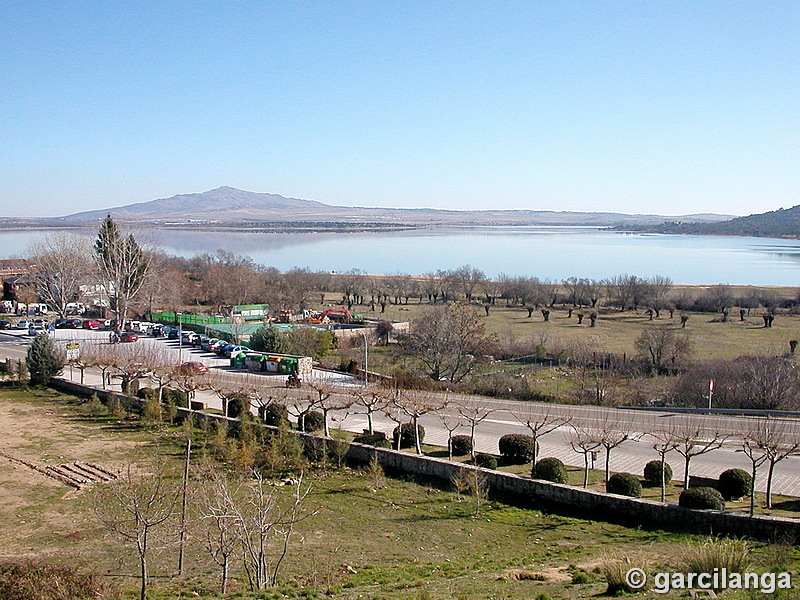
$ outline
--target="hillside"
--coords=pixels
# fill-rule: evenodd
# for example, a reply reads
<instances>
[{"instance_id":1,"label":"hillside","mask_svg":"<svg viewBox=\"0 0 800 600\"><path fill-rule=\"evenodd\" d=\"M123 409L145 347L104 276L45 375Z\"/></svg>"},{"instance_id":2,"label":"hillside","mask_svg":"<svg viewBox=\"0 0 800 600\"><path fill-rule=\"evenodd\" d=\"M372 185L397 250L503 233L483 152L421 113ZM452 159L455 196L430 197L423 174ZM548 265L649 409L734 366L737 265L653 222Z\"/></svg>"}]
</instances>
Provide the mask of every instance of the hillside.
<instances>
[{"instance_id":1,"label":"hillside","mask_svg":"<svg viewBox=\"0 0 800 600\"><path fill-rule=\"evenodd\" d=\"M260 226L272 223L340 223L351 224L372 223L418 225L562 225L610 226L632 224L655 225L664 221L665 217L657 215L632 215L609 212L538 211L532 210L448 210L425 208L412 209L333 206L319 202L285 197L275 194L249 192L225 186L207 192L186 194L118 207L83 212L46 220L48 225L70 225L93 224L108 213L120 221L143 222L159 225ZM699 222L712 222L726 219L726 215L698 214L679 217L682 221ZM32 219L25 219L27 226Z\"/></svg>"},{"instance_id":2,"label":"hillside","mask_svg":"<svg viewBox=\"0 0 800 600\"><path fill-rule=\"evenodd\" d=\"M787 209L781 209L764 213L751 215L714 223L689 223L676 221L664 223L658 226L641 228L647 231L666 233L672 233L706 235L730 235L743 236L800 238L800 205Z\"/></svg>"}]
</instances>

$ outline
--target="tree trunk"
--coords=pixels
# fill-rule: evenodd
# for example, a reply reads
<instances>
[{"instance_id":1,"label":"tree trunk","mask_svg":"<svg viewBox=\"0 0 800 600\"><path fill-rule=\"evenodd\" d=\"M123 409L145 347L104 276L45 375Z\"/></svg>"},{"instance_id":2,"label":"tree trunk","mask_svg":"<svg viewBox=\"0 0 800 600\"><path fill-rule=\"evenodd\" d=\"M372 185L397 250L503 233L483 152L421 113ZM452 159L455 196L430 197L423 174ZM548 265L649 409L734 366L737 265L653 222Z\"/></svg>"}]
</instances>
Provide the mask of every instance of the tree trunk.
<instances>
[{"instance_id":1,"label":"tree trunk","mask_svg":"<svg viewBox=\"0 0 800 600\"><path fill-rule=\"evenodd\" d=\"M766 507L771 510L772 507L771 494L774 469L776 463L770 460L768 471L767 483L766 488ZM755 482L753 482L753 487L755 487Z\"/></svg>"},{"instance_id":2,"label":"tree trunk","mask_svg":"<svg viewBox=\"0 0 800 600\"><path fill-rule=\"evenodd\" d=\"M589 466L589 453L585 451L584 456L584 474L583 487L588 489L588 482L589 472L588 474Z\"/></svg>"},{"instance_id":3,"label":"tree trunk","mask_svg":"<svg viewBox=\"0 0 800 600\"><path fill-rule=\"evenodd\" d=\"M684 490L689 489L689 472L690 460L690 456L685 456L684 479Z\"/></svg>"},{"instance_id":4,"label":"tree trunk","mask_svg":"<svg viewBox=\"0 0 800 600\"><path fill-rule=\"evenodd\" d=\"M661 503L665 502L665 490L666 486L665 469L665 453L661 453Z\"/></svg>"}]
</instances>

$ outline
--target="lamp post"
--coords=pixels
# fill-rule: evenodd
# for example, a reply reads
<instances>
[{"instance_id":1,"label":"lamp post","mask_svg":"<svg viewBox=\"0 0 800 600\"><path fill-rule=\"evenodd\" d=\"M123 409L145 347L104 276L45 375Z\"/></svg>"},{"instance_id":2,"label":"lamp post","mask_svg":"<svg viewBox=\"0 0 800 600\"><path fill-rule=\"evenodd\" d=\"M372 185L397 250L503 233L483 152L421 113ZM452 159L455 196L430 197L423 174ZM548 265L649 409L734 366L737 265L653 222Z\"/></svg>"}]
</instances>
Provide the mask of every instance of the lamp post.
<instances>
[{"instance_id":1,"label":"lamp post","mask_svg":"<svg viewBox=\"0 0 800 600\"><path fill-rule=\"evenodd\" d=\"M183 313L179 312L176 314L178 321L178 325L179 325L178 329L179 333L178 332L179 350L179 363L183 364L182 363L182 320L181 318Z\"/></svg>"},{"instance_id":2,"label":"lamp post","mask_svg":"<svg viewBox=\"0 0 800 600\"><path fill-rule=\"evenodd\" d=\"M365 331L363 328L358 330L362 335L364 339L364 387L367 387L368 383L368 339Z\"/></svg>"}]
</instances>

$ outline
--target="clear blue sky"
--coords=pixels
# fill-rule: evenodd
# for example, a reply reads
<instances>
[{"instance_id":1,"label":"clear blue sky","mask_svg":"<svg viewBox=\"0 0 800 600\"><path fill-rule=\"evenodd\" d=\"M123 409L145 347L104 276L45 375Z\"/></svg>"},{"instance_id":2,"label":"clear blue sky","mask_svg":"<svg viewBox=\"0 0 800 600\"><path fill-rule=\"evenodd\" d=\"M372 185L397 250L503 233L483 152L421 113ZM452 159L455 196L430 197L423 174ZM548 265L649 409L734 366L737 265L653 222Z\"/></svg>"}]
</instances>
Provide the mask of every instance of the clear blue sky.
<instances>
[{"instance_id":1,"label":"clear blue sky","mask_svg":"<svg viewBox=\"0 0 800 600\"><path fill-rule=\"evenodd\" d=\"M5 0L0 4L0 215L54 216L206 190L224 185L341 205L403 207L552 209L677 214L700 212L747 214L800 204L800 4L796 1L527 1L328 2Z\"/></svg>"}]
</instances>

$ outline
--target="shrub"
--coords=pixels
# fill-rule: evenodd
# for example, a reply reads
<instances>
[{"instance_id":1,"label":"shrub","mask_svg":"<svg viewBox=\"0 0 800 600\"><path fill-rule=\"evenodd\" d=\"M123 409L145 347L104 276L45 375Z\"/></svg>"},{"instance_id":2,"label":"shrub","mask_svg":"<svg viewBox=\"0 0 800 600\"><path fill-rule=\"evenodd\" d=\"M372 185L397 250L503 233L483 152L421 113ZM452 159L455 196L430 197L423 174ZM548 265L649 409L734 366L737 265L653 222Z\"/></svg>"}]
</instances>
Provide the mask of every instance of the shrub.
<instances>
[{"instance_id":1,"label":"shrub","mask_svg":"<svg viewBox=\"0 0 800 600\"><path fill-rule=\"evenodd\" d=\"M263 423L270 426L281 427L287 426L289 422L289 417L287 408L283 405L274 403L259 408L259 415Z\"/></svg>"},{"instance_id":2,"label":"shrub","mask_svg":"<svg viewBox=\"0 0 800 600\"><path fill-rule=\"evenodd\" d=\"M0 564L0 597L9 600L69 600L101 597L105 591L99 577L92 573L82 573L68 566L36 562L9 562Z\"/></svg>"},{"instance_id":3,"label":"shrub","mask_svg":"<svg viewBox=\"0 0 800 600\"><path fill-rule=\"evenodd\" d=\"M392 435L393 443L393 447L397 447L398 437L400 435L400 448L412 448L416 446L416 434L414 424L409 422L396 427L393 431ZM421 444L425 436L424 426L418 425L417 428L419 432L419 443Z\"/></svg>"},{"instance_id":4,"label":"shrub","mask_svg":"<svg viewBox=\"0 0 800 600\"><path fill-rule=\"evenodd\" d=\"M453 455L460 456L471 454L473 449L473 442L472 438L466 435L456 435L451 438L450 442Z\"/></svg>"},{"instance_id":5,"label":"shrub","mask_svg":"<svg viewBox=\"0 0 800 600\"><path fill-rule=\"evenodd\" d=\"M647 564L634 563L627 559L621 561L617 560L606 559L603 562L601 571L607 585L606 596L614 596L626 593L632 593L640 590L631 587L626 576L629 571L633 568L639 568L647 572Z\"/></svg>"},{"instance_id":6,"label":"shrub","mask_svg":"<svg viewBox=\"0 0 800 600\"><path fill-rule=\"evenodd\" d=\"M499 451L502 457L510 464L524 464L533 460L535 453L535 442L533 437L521 434L508 434L501 437L498 443Z\"/></svg>"},{"instance_id":7,"label":"shrub","mask_svg":"<svg viewBox=\"0 0 800 600\"><path fill-rule=\"evenodd\" d=\"M367 433L358 435L353 438L353 442L383 448L388 448L390 445L385 433L381 432L376 432L372 434Z\"/></svg>"},{"instance_id":8,"label":"shrub","mask_svg":"<svg viewBox=\"0 0 800 600\"><path fill-rule=\"evenodd\" d=\"M493 456L486 454L477 454L474 460L474 464L477 466L489 469L496 469L498 465L497 459Z\"/></svg>"},{"instance_id":9,"label":"shrub","mask_svg":"<svg viewBox=\"0 0 800 600\"><path fill-rule=\"evenodd\" d=\"M654 460L646 463L644 470L644 479L651 484L660 486L662 482L662 464L660 460ZM671 480L673 475L673 471L670 465L665 462L664 465L664 483L669 483Z\"/></svg>"},{"instance_id":10,"label":"shrub","mask_svg":"<svg viewBox=\"0 0 800 600\"><path fill-rule=\"evenodd\" d=\"M303 429L307 432L311 432L320 430L324 428L324 416L322 412L318 411L311 411L306 414L303 423Z\"/></svg>"},{"instance_id":11,"label":"shrub","mask_svg":"<svg viewBox=\"0 0 800 600\"><path fill-rule=\"evenodd\" d=\"M720 474L718 481L718 488L723 498L727 500L731 500L749 496L752 489L752 476L747 472L741 469L729 469Z\"/></svg>"},{"instance_id":12,"label":"shrub","mask_svg":"<svg viewBox=\"0 0 800 600\"><path fill-rule=\"evenodd\" d=\"M703 509L724 510L725 502L720 492L715 489L708 487L697 487L688 489L682 491L679 497L679 506L696 509Z\"/></svg>"},{"instance_id":13,"label":"shrub","mask_svg":"<svg viewBox=\"0 0 800 600\"><path fill-rule=\"evenodd\" d=\"M633 497L637 498L641 496L642 486L638 477L628 473L618 473L611 476L606 483L606 491L610 493Z\"/></svg>"},{"instance_id":14,"label":"shrub","mask_svg":"<svg viewBox=\"0 0 800 600\"><path fill-rule=\"evenodd\" d=\"M566 484L568 480L568 474L567 469L563 462L557 458L551 457L538 460L534 467L533 476L534 478L553 482L561 484Z\"/></svg>"},{"instance_id":15,"label":"shrub","mask_svg":"<svg viewBox=\"0 0 800 600\"><path fill-rule=\"evenodd\" d=\"M65 362L65 354L57 347L52 339L45 333L40 333L34 340L28 349L26 360L27 366L30 376L30 383L33 385L47 385L52 377L58 374L61 370Z\"/></svg>"}]
</instances>

